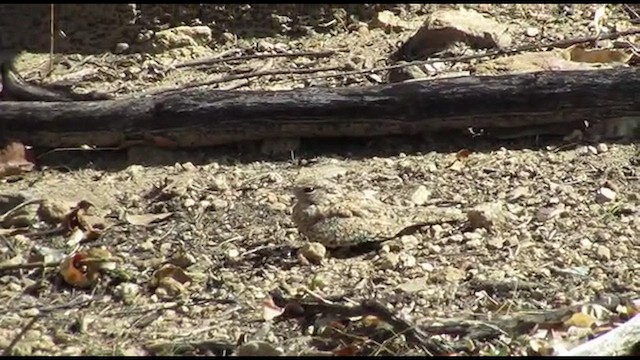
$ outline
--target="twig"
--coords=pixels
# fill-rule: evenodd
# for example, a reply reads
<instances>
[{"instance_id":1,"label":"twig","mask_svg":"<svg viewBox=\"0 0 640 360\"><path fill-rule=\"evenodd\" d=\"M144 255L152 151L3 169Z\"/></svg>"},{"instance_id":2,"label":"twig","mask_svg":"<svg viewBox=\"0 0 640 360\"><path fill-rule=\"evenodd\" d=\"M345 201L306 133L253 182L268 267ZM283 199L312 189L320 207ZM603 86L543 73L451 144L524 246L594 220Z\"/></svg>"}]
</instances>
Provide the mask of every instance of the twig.
<instances>
[{"instance_id":1,"label":"twig","mask_svg":"<svg viewBox=\"0 0 640 360\"><path fill-rule=\"evenodd\" d=\"M284 308L288 305L293 304L294 308L299 306L302 310L303 315L309 315L321 313L346 317L350 317L370 315L374 315L392 326L397 334L405 334L408 341L418 346L429 354L441 354L448 353L450 349L434 340L408 321L400 318L393 314L383 305L377 301L373 300L365 300L358 306L350 306L330 303L323 300L310 302L306 301L288 300L283 298L274 292L272 297L276 305ZM301 315L299 314L289 314L292 315Z\"/></svg>"},{"instance_id":2,"label":"twig","mask_svg":"<svg viewBox=\"0 0 640 360\"><path fill-rule=\"evenodd\" d=\"M399 318L379 302L371 300L368 300L363 302L361 306L370 314L378 317L388 323L395 329L397 333L406 335L407 340L421 347L426 352L430 354L443 354L449 352L443 345L434 341L426 334L413 324L406 320Z\"/></svg>"},{"instance_id":3,"label":"twig","mask_svg":"<svg viewBox=\"0 0 640 360\"><path fill-rule=\"evenodd\" d=\"M554 47L564 47L576 44L601 40L609 40L628 35L631 35L640 33L640 28L626 31L613 33L605 35L584 37L579 37L540 44L530 44L512 48L495 50L480 54L467 55L454 57L443 58L413 61L400 64L367 69L357 70L328 75L322 75L310 76L299 79L305 80L363 74L376 72L393 70L406 67L446 62L461 62L480 58L511 54L526 51L538 50L543 48Z\"/></svg>"},{"instance_id":4,"label":"twig","mask_svg":"<svg viewBox=\"0 0 640 360\"><path fill-rule=\"evenodd\" d=\"M0 215L0 223L2 223L7 219L14 215L17 212L23 208L30 205L34 204L38 204L42 202L42 199L32 199L24 202L7 211L7 212L2 215Z\"/></svg>"},{"instance_id":5,"label":"twig","mask_svg":"<svg viewBox=\"0 0 640 360\"><path fill-rule=\"evenodd\" d=\"M24 270L40 268L46 268L55 267L60 265L60 261L55 262L35 262L15 264L8 264L0 265L0 273L16 270Z\"/></svg>"},{"instance_id":6,"label":"twig","mask_svg":"<svg viewBox=\"0 0 640 360\"><path fill-rule=\"evenodd\" d=\"M306 69L276 69L263 71L253 72L245 74L234 74L228 75L215 79L196 83L186 84L177 88L164 89L154 92L150 92L144 95L154 95L168 93L176 91L181 91L187 89L208 86L240 79L247 79L257 77L275 75L305 74L329 71L334 71L344 69L344 66L335 66L331 67Z\"/></svg>"},{"instance_id":7,"label":"twig","mask_svg":"<svg viewBox=\"0 0 640 360\"><path fill-rule=\"evenodd\" d=\"M11 342L4 350L2 354L2 356L8 356L12 355L12 353L13 349L22 338L26 332L30 330L33 326L41 317L41 315L38 315L33 317L22 329Z\"/></svg>"},{"instance_id":8,"label":"twig","mask_svg":"<svg viewBox=\"0 0 640 360\"><path fill-rule=\"evenodd\" d=\"M204 65L210 65L223 62L248 60L253 59L258 59L282 57L300 57L304 56L311 57L326 57L331 56L342 50L328 50L319 52L307 51L303 52L271 53L267 53L247 55L243 55L228 57L221 57L218 55L206 58L187 61L174 65L175 69L186 67Z\"/></svg>"}]
</instances>

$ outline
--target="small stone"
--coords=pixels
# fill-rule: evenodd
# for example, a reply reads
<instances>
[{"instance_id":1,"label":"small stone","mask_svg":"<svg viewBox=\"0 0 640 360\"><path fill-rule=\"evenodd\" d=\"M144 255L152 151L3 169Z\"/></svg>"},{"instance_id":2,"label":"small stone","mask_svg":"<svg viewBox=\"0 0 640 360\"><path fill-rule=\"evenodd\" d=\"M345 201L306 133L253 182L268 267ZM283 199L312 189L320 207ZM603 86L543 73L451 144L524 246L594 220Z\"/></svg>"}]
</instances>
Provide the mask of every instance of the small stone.
<instances>
[{"instance_id":1,"label":"small stone","mask_svg":"<svg viewBox=\"0 0 640 360\"><path fill-rule=\"evenodd\" d=\"M526 36L530 37L534 37L538 35L539 33L539 29L535 27L528 27L525 32Z\"/></svg>"},{"instance_id":2,"label":"small stone","mask_svg":"<svg viewBox=\"0 0 640 360\"><path fill-rule=\"evenodd\" d=\"M604 289L604 285L601 282L597 281L593 281L589 282L589 288L590 288L595 291L601 291Z\"/></svg>"},{"instance_id":3,"label":"small stone","mask_svg":"<svg viewBox=\"0 0 640 360\"><path fill-rule=\"evenodd\" d=\"M581 146L576 149L576 151L577 155L582 156L590 155L589 154L589 150L587 146Z\"/></svg>"},{"instance_id":4,"label":"small stone","mask_svg":"<svg viewBox=\"0 0 640 360\"><path fill-rule=\"evenodd\" d=\"M447 281L452 282L456 282L461 280L464 279L465 275L464 271L460 269L455 267L449 266L444 271L444 279Z\"/></svg>"},{"instance_id":5,"label":"small stone","mask_svg":"<svg viewBox=\"0 0 640 360\"><path fill-rule=\"evenodd\" d=\"M228 206L228 202L222 199L214 199L211 204L211 206L215 211L226 209Z\"/></svg>"},{"instance_id":6,"label":"small stone","mask_svg":"<svg viewBox=\"0 0 640 360\"><path fill-rule=\"evenodd\" d=\"M229 258L234 259L239 257L240 255L240 253L238 249L236 248L232 248L228 250L227 254Z\"/></svg>"},{"instance_id":7,"label":"small stone","mask_svg":"<svg viewBox=\"0 0 640 360\"><path fill-rule=\"evenodd\" d=\"M189 208L193 207L196 203L196 201L195 200L191 198L187 198L184 202L184 207Z\"/></svg>"},{"instance_id":8,"label":"small stone","mask_svg":"<svg viewBox=\"0 0 640 360\"><path fill-rule=\"evenodd\" d=\"M399 255L399 259L401 263L403 268L411 268L416 266L417 265L417 261L415 257L411 255L404 253L403 253Z\"/></svg>"},{"instance_id":9,"label":"small stone","mask_svg":"<svg viewBox=\"0 0 640 360\"><path fill-rule=\"evenodd\" d=\"M130 47L128 43L122 42L123 43L118 43L115 45L114 54L121 54L129 50Z\"/></svg>"},{"instance_id":10,"label":"small stone","mask_svg":"<svg viewBox=\"0 0 640 360\"><path fill-rule=\"evenodd\" d=\"M554 218L558 216L564 212L565 208L563 204L559 204L555 206L549 206L541 208L537 210L535 215L535 219L540 222L545 222Z\"/></svg>"},{"instance_id":11,"label":"small stone","mask_svg":"<svg viewBox=\"0 0 640 360\"><path fill-rule=\"evenodd\" d=\"M598 257L599 258L603 260L610 260L611 258L611 250L607 247L603 245L599 245L596 250L596 254Z\"/></svg>"},{"instance_id":12,"label":"small stone","mask_svg":"<svg viewBox=\"0 0 640 360\"><path fill-rule=\"evenodd\" d=\"M599 203L606 203L615 200L616 196L616 194L613 190L606 187L602 187L597 191L596 196L596 202Z\"/></svg>"},{"instance_id":13,"label":"small stone","mask_svg":"<svg viewBox=\"0 0 640 360\"><path fill-rule=\"evenodd\" d=\"M426 263L421 263L419 264L420 268L426 272L433 272L435 268L432 263L424 262Z\"/></svg>"},{"instance_id":14,"label":"small stone","mask_svg":"<svg viewBox=\"0 0 640 360\"><path fill-rule=\"evenodd\" d=\"M399 257L397 254L393 253L388 253L380 256L379 263L380 268L384 270L389 270L393 269L397 267L400 261Z\"/></svg>"},{"instance_id":15,"label":"small stone","mask_svg":"<svg viewBox=\"0 0 640 360\"><path fill-rule=\"evenodd\" d=\"M403 244L403 248L406 250L413 249L417 247L419 245L420 241L416 236L412 235L405 235L400 238L400 242Z\"/></svg>"},{"instance_id":16,"label":"small stone","mask_svg":"<svg viewBox=\"0 0 640 360\"><path fill-rule=\"evenodd\" d=\"M223 191L229 189L229 185L227 179L225 175L221 173L217 173L213 178L211 184L211 188L214 190L219 191Z\"/></svg>"},{"instance_id":17,"label":"small stone","mask_svg":"<svg viewBox=\"0 0 640 360\"><path fill-rule=\"evenodd\" d=\"M505 240L503 238L499 237L492 237L487 240L487 248L490 249L499 249L503 248Z\"/></svg>"},{"instance_id":18,"label":"small stone","mask_svg":"<svg viewBox=\"0 0 640 360\"><path fill-rule=\"evenodd\" d=\"M181 165L183 170L186 171L193 171L197 169L195 165L191 162L186 162Z\"/></svg>"},{"instance_id":19,"label":"small stone","mask_svg":"<svg viewBox=\"0 0 640 360\"><path fill-rule=\"evenodd\" d=\"M29 308L31 309L26 309L20 312L21 316L24 317L34 317L39 315L40 314L40 310L36 308Z\"/></svg>"},{"instance_id":20,"label":"small stone","mask_svg":"<svg viewBox=\"0 0 640 360\"><path fill-rule=\"evenodd\" d=\"M598 143L600 144L597 144L596 148L599 154L600 153L604 153L608 151L608 147L607 144L603 143Z\"/></svg>"},{"instance_id":21,"label":"small stone","mask_svg":"<svg viewBox=\"0 0 640 360\"><path fill-rule=\"evenodd\" d=\"M431 192L423 185L421 185L417 187L417 189L412 193L411 198L411 202L419 206L423 205L427 202L431 195Z\"/></svg>"},{"instance_id":22,"label":"small stone","mask_svg":"<svg viewBox=\"0 0 640 360\"><path fill-rule=\"evenodd\" d=\"M132 283L125 282L120 284L115 287L115 295L125 301L130 301L138 295L140 291L140 286L136 284Z\"/></svg>"},{"instance_id":23,"label":"small stone","mask_svg":"<svg viewBox=\"0 0 640 360\"><path fill-rule=\"evenodd\" d=\"M529 195L529 187L519 186L514 189L508 196L508 198L507 198L509 202L514 202L528 195Z\"/></svg>"},{"instance_id":24,"label":"small stone","mask_svg":"<svg viewBox=\"0 0 640 360\"><path fill-rule=\"evenodd\" d=\"M583 249L588 250L592 248L593 244L589 239L585 238L584 237L581 241L580 239L580 245Z\"/></svg>"},{"instance_id":25,"label":"small stone","mask_svg":"<svg viewBox=\"0 0 640 360\"><path fill-rule=\"evenodd\" d=\"M467 211L467 215L469 222L469 224L472 229L483 228L491 231L495 226L507 223L507 212L504 208L504 204L501 202L489 202L487 203L482 203Z\"/></svg>"},{"instance_id":26,"label":"small stone","mask_svg":"<svg viewBox=\"0 0 640 360\"><path fill-rule=\"evenodd\" d=\"M313 263L318 264L325 258L327 251L324 245L320 243L316 242L309 242L304 245L300 250L302 255L308 260Z\"/></svg>"}]
</instances>

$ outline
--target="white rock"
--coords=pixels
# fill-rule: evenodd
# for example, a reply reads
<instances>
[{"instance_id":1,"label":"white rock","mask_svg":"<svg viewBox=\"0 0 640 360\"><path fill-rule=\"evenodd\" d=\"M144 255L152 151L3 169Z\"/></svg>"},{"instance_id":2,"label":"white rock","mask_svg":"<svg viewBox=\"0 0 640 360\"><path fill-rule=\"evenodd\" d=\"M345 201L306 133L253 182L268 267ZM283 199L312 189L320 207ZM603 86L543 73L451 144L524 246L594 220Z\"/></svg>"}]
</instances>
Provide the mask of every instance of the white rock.
<instances>
[{"instance_id":1,"label":"white rock","mask_svg":"<svg viewBox=\"0 0 640 360\"><path fill-rule=\"evenodd\" d=\"M616 194L613 190L606 187L602 187L597 191L596 196L596 202L600 203L604 203L609 202L615 200L616 196Z\"/></svg>"},{"instance_id":2,"label":"white rock","mask_svg":"<svg viewBox=\"0 0 640 360\"><path fill-rule=\"evenodd\" d=\"M195 199L189 198L184 201L184 207L188 208L193 207L196 203Z\"/></svg>"},{"instance_id":3,"label":"white rock","mask_svg":"<svg viewBox=\"0 0 640 360\"><path fill-rule=\"evenodd\" d=\"M610 260L611 258L611 250L607 247L603 245L601 245L597 247L596 252L597 257L603 260Z\"/></svg>"},{"instance_id":4,"label":"white rock","mask_svg":"<svg viewBox=\"0 0 640 360\"><path fill-rule=\"evenodd\" d=\"M583 249L588 250L592 248L593 244L589 239L585 238L584 237L581 241L580 239L580 245Z\"/></svg>"},{"instance_id":5,"label":"white rock","mask_svg":"<svg viewBox=\"0 0 640 360\"><path fill-rule=\"evenodd\" d=\"M425 204L429 199L431 195L431 192L423 185L419 185L416 189L412 194L410 199L414 204L420 206Z\"/></svg>"},{"instance_id":6,"label":"white rock","mask_svg":"<svg viewBox=\"0 0 640 360\"><path fill-rule=\"evenodd\" d=\"M608 147L607 144L603 143L599 143L596 147L598 153L604 153L608 151Z\"/></svg>"},{"instance_id":7,"label":"white rock","mask_svg":"<svg viewBox=\"0 0 640 360\"><path fill-rule=\"evenodd\" d=\"M539 33L539 29L535 27L528 27L525 32L526 36L530 37L534 37L538 35Z\"/></svg>"}]
</instances>

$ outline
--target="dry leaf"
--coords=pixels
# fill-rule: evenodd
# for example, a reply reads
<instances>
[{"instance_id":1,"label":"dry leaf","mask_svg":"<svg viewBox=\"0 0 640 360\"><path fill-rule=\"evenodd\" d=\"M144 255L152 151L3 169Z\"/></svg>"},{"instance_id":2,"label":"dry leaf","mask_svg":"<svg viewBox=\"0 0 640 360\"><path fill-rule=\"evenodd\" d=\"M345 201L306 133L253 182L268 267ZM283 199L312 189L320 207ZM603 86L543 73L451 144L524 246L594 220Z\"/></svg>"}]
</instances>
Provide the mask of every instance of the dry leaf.
<instances>
[{"instance_id":1,"label":"dry leaf","mask_svg":"<svg viewBox=\"0 0 640 360\"><path fill-rule=\"evenodd\" d=\"M78 262L85 257L82 253L78 253L67 257L60 265L60 272L64 280L70 285L77 288L85 288L90 287L91 284L85 274L80 267Z\"/></svg>"},{"instance_id":2,"label":"dry leaf","mask_svg":"<svg viewBox=\"0 0 640 360\"><path fill-rule=\"evenodd\" d=\"M595 323L596 319L590 315L581 312L577 312L572 315L569 319L564 322L565 326L569 327L572 326L584 328L588 328L592 327Z\"/></svg>"},{"instance_id":3,"label":"dry leaf","mask_svg":"<svg viewBox=\"0 0 640 360\"><path fill-rule=\"evenodd\" d=\"M361 321L362 321L363 324L368 327L376 327L380 325L381 321L382 320L378 317L373 315L366 315L368 316L364 316Z\"/></svg>"},{"instance_id":4,"label":"dry leaf","mask_svg":"<svg viewBox=\"0 0 640 360\"><path fill-rule=\"evenodd\" d=\"M18 142L10 142L5 147L0 149L0 178L9 176L18 175L33 170L34 166L34 162L28 161L33 157L27 151L24 145Z\"/></svg>"},{"instance_id":5,"label":"dry leaf","mask_svg":"<svg viewBox=\"0 0 640 360\"><path fill-rule=\"evenodd\" d=\"M65 258L60 265L60 272L63 278L68 284L78 288L85 288L93 286L99 280L103 270L111 270L115 269L117 259L112 257L109 251L99 248L94 248L84 252L78 252Z\"/></svg>"},{"instance_id":6,"label":"dry leaf","mask_svg":"<svg viewBox=\"0 0 640 360\"><path fill-rule=\"evenodd\" d=\"M170 213L148 214L144 214L136 215L126 214L125 218L129 223L133 225L144 226L150 225L150 224L164 220L171 216L174 213L168 212Z\"/></svg>"},{"instance_id":7,"label":"dry leaf","mask_svg":"<svg viewBox=\"0 0 640 360\"><path fill-rule=\"evenodd\" d=\"M344 346L337 349L333 350L333 355L336 356L354 356L358 353L359 349L358 345L353 344L349 344L351 345Z\"/></svg>"}]
</instances>

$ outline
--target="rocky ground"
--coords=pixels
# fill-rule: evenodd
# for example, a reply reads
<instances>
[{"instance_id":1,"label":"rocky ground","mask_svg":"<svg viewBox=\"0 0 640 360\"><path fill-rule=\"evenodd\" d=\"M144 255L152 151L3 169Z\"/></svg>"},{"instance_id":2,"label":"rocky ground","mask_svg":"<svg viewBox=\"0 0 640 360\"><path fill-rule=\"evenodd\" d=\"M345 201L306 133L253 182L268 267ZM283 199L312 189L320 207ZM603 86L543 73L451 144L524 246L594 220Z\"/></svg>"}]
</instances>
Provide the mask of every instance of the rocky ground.
<instances>
[{"instance_id":1,"label":"rocky ground","mask_svg":"<svg viewBox=\"0 0 640 360\"><path fill-rule=\"evenodd\" d=\"M435 138L421 139L324 140L304 142L293 151L275 155L244 147L183 151L140 149L125 152L60 150L39 155L37 170L1 179L0 196L0 300L0 347L21 355L264 354L424 354L410 329L398 334L398 324L388 324L382 315L348 316L304 305L333 303L341 307L375 299L391 313L429 334L429 351L463 355L550 354L583 342L636 312L628 302L609 310L597 305L571 310L559 319L545 320L524 329L512 329L497 320L593 302L604 297L637 298L640 217L637 167L640 157L635 143L564 144L537 137L498 142L474 138ZM446 4L392 9L393 18L361 19L345 10L304 36L244 37L228 32L213 35L229 41L188 42L181 46L138 53L60 56L44 83L74 82L76 91L100 90L121 96L215 79L221 75L283 69L333 68L342 71L386 65L389 57L437 7L456 9ZM328 252L316 247L309 249L291 221L292 183L306 170L333 177L345 191L369 191L383 201L417 211L433 205L466 209L489 203L501 206L500 226L469 228L448 224L428 226L363 253ZM594 21L599 5L465 5L506 26L514 46L595 34ZM220 88L281 90L310 86L361 86L385 82L385 72L328 77L318 75L332 73L276 74L219 83ZM207 55L336 50L327 56L257 58L202 66L175 66ZM17 69L28 79L39 80L49 54L22 54ZM634 20L633 9L612 5L599 26L628 26ZM446 71L474 72L485 60L481 59L446 66ZM477 322L500 331L480 337ZM30 198L39 201L9 213L11 208ZM447 332L434 330L438 324L448 324Z\"/></svg>"}]
</instances>

